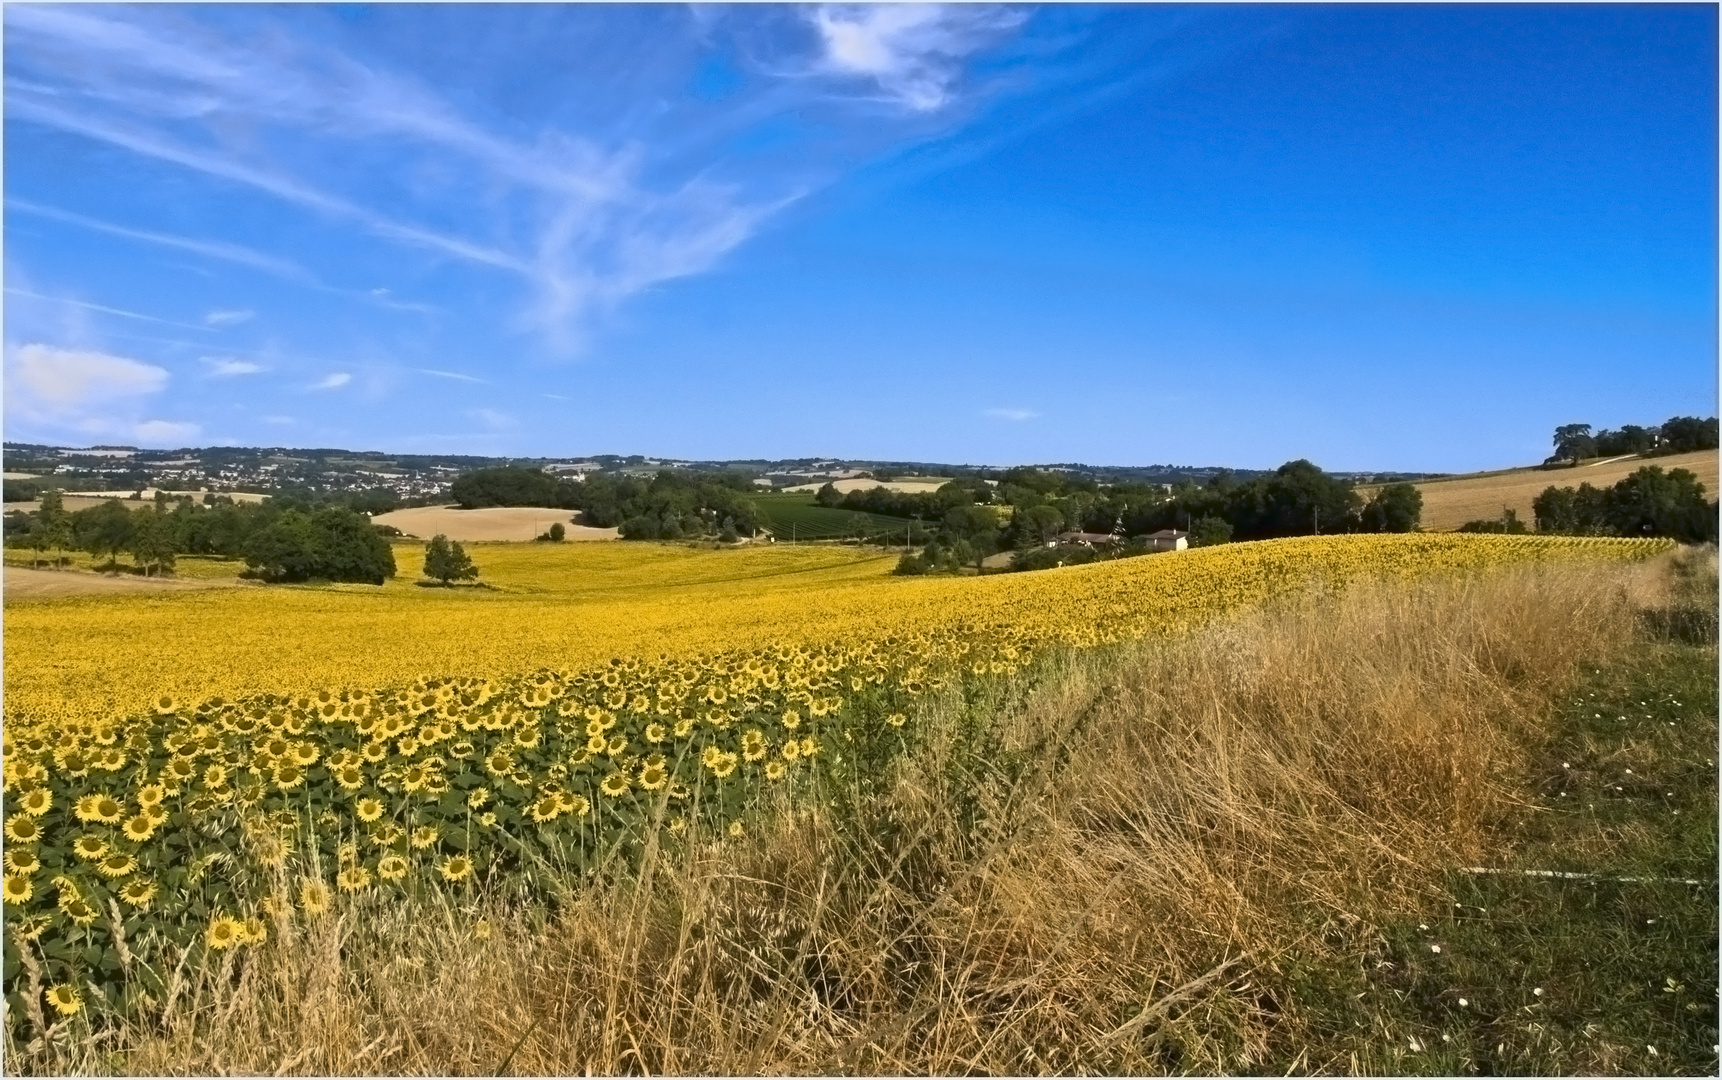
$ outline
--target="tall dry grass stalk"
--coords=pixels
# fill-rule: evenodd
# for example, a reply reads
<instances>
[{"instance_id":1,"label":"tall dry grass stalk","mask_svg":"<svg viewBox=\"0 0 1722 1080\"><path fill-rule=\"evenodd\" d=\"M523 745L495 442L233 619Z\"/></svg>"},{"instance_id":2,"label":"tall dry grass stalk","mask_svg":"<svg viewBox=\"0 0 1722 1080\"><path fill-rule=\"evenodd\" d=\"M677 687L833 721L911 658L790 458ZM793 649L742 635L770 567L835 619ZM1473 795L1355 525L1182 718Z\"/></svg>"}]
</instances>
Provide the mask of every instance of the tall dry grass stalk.
<instances>
[{"instance_id":1,"label":"tall dry grass stalk","mask_svg":"<svg viewBox=\"0 0 1722 1080\"><path fill-rule=\"evenodd\" d=\"M1357 587L1341 598L1315 594L1175 640L1056 658L1028 693L946 699L917 721L921 742L881 788L816 812L787 806L749 838L652 860L642 878L575 889L552 912L494 913L490 940L474 940L471 915L449 909L353 909L257 951L242 970L197 975L159 1026L126 1032L113 1041L13 1057L14 1067L162 1073L364 1074L615 1073L751 1074L1243 1071L1311 1040L1293 976L1299 965L1362 962L1378 917L1434 899L1444 868L1485 858L1485 823L1579 665L1607 661L1633 638L1633 610L1655 600L1663 567L1540 567L1445 581ZM1302 1058L1299 1068L1346 1070L1346 1062Z\"/></svg>"}]
</instances>

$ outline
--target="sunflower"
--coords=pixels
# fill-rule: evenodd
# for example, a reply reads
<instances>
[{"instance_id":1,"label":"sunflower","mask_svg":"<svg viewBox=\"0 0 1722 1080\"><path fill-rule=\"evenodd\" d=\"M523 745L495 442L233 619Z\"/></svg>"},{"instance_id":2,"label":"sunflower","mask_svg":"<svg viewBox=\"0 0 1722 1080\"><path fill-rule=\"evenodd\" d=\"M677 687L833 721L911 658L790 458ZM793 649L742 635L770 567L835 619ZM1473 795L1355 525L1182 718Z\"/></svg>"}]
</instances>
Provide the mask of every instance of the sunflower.
<instances>
[{"instance_id":1,"label":"sunflower","mask_svg":"<svg viewBox=\"0 0 1722 1080\"><path fill-rule=\"evenodd\" d=\"M429 775L428 769L421 765L414 765L406 770L402 775L401 780L402 787L409 792L415 792L424 788Z\"/></svg>"},{"instance_id":2,"label":"sunflower","mask_svg":"<svg viewBox=\"0 0 1722 1080\"><path fill-rule=\"evenodd\" d=\"M735 820L730 823L727 830L729 835L733 838L741 838L745 833L745 828L743 824L740 820Z\"/></svg>"},{"instance_id":3,"label":"sunflower","mask_svg":"<svg viewBox=\"0 0 1722 1080\"><path fill-rule=\"evenodd\" d=\"M99 873L104 877L111 879L117 879L125 876L136 870L137 862L132 856L121 853L113 853L102 859L97 868Z\"/></svg>"},{"instance_id":4,"label":"sunflower","mask_svg":"<svg viewBox=\"0 0 1722 1080\"><path fill-rule=\"evenodd\" d=\"M791 730L797 729L801 722L801 718L799 714L796 710L785 710L782 717L782 722L785 727Z\"/></svg>"},{"instance_id":5,"label":"sunflower","mask_svg":"<svg viewBox=\"0 0 1722 1080\"><path fill-rule=\"evenodd\" d=\"M577 818L586 816L590 811L590 802L583 796L560 791L556 797L563 812L574 814Z\"/></svg>"},{"instance_id":6,"label":"sunflower","mask_svg":"<svg viewBox=\"0 0 1722 1080\"><path fill-rule=\"evenodd\" d=\"M142 907L148 904L156 894L157 888L154 883L142 878L133 878L119 889L118 894L121 900L133 907Z\"/></svg>"},{"instance_id":7,"label":"sunflower","mask_svg":"<svg viewBox=\"0 0 1722 1080\"><path fill-rule=\"evenodd\" d=\"M79 1012L83 1006L82 998L78 991L70 984L62 983L51 987L46 994L47 1001L61 1017L69 1017Z\"/></svg>"},{"instance_id":8,"label":"sunflower","mask_svg":"<svg viewBox=\"0 0 1722 1080\"><path fill-rule=\"evenodd\" d=\"M295 746L293 753L294 761L302 767L308 767L316 762L320 756L320 752L313 742L307 741L302 741Z\"/></svg>"},{"instance_id":9,"label":"sunflower","mask_svg":"<svg viewBox=\"0 0 1722 1080\"><path fill-rule=\"evenodd\" d=\"M480 919L475 922L472 929L473 937L477 940L483 941L490 938L492 931L492 927L488 920Z\"/></svg>"},{"instance_id":10,"label":"sunflower","mask_svg":"<svg viewBox=\"0 0 1722 1080\"><path fill-rule=\"evenodd\" d=\"M617 798L625 794L630 790L631 784L628 777L624 774L618 772L609 774L599 786L601 791L606 797Z\"/></svg>"},{"instance_id":11,"label":"sunflower","mask_svg":"<svg viewBox=\"0 0 1722 1080\"><path fill-rule=\"evenodd\" d=\"M355 865L343 870L337 875L337 885L343 892L357 892L369 887L371 875L368 869L359 865Z\"/></svg>"},{"instance_id":12,"label":"sunflower","mask_svg":"<svg viewBox=\"0 0 1722 1080\"><path fill-rule=\"evenodd\" d=\"M766 777L770 780L775 781L780 780L787 774L787 767L780 761L774 760L766 764L765 771Z\"/></svg>"},{"instance_id":13,"label":"sunflower","mask_svg":"<svg viewBox=\"0 0 1722 1080\"><path fill-rule=\"evenodd\" d=\"M337 845L337 861L344 866L351 863L356 862L358 855L357 842L347 841Z\"/></svg>"},{"instance_id":14,"label":"sunflower","mask_svg":"<svg viewBox=\"0 0 1722 1080\"><path fill-rule=\"evenodd\" d=\"M308 881L302 887L300 893L300 905L307 914L317 916L327 911L330 904L331 896L328 886L320 881Z\"/></svg>"},{"instance_id":15,"label":"sunflower","mask_svg":"<svg viewBox=\"0 0 1722 1080\"><path fill-rule=\"evenodd\" d=\"M743 736L742 743L744 757L749 761L757 761L763 758L767 752L768 748L762 733L756 729L747 731Z\"/></svg>"},{"instance_id":16,"label":"sunflower","mask_svg":"<svg viewBox=\"0 0 1722 1080\"><path fill-rule=\"evenodd\" d=\"M792 739L786 741L781 750L781 754L784 760L789 761L795 761L800 755L801 748L799 740Z\"/></svg>"},{"instance_id":17,"label":"sunflower","mask_svg":"<svg viewBox=\"0 0 1722 1080\"><path fill-rule=\"evenodd\" d=\"M44 788L37 788L25 793L20 799L20 809L27 815L38 817L47 812L52 807L52 797L51 792Z\"/></svg>"},{"instance_id":18,"label":"sunflower","mask_svg":"<svg viewBox=\"0 0 1722 1080\"><path fill-rule=\"evenodd\" d=\"M6 904L21 904L29 900L34 892L33 884L27 876L17 873L4 875L3 883L0 887L0 893Z\"/></svg>"},{"instance_id":19,"label":"sunflower","mask_svg":"<svg viewBox=\"0 0 1722 1080\"><path fill-rule=\"evenodd\" d=\"M377 869L378 876L385 881L394 881L402 879L407 875L409 868L407 860L397 855L389 855L384 857L378 862Z\"/></svg>"},{"instance_id":20,"label":"sunflower","mask_svg":"<svg viewBox=\"0 0 1722 1080\"><path fill-rule=\"evenodd\" d=\"M243 943L253 946L259 945L267 940L268 933L266 924L261 918L251 917L245 920L243 924Z\"/></svg>"},{"instance_id":21,"label":"sunflower","mask_svg":"<svg viewBox=\"0 0 1722 1080\"><path fill-rule=\"evenodd\" d=\"M407 736L400 739L397 744L397 751L398 755L404 758L409 758L415 754L419 747L418 741L411 736Z\"/></svg>"},{"instance_id":22,"label":"sunflower","mask_svg":"<svg viewBox=\"0 0 1722 1080\"><path fill-rule=\"evenodd\" d=\"M589 737L585 745L586 753L593 754L604 753L608 744L608 740L601 730L600 732Z\"/></svg>"},{"instance_id":23,"label":"sunflower","mask_svg":"<svg viewBox=\"0 0 1722 1080\"><path fill-rule=\"evenodd\" d=\"M679 739L685 738L691 733L695 721L690 718L683 718L678 720L674 727L674 736Z\"/></svg>"},{"instance_id":24,"label":"sunflower","mask_svg":"<svg viewBox=\"0 0 1722 1080\"><path fill-rule=\"evenodd\" d=\"M79 896L63 896L59 902L60 909L76 924L80 926L87 926L94 922L97 915L95 908Z\"/></svg>"},{"instance_id":25,"label":"sunflower","mask_svg":"<svg viewBox=\"0 0 1722 1080\"><path fill-rule=\"evenodd\" d=\"M451 745L448 752L457 759L463 760L471 756L475 751L474 744L469 741L462 740Z\"/></svg>"},{"instance_id":26,"label":"sunflower","mask_svg":"<svg viewBox=\"0 0 1722 1080\"><path fill-rule=\"evenodd\" d=\"M453 882L457 882L465 879L471 874L473 867L471 860L463 855L454 855L444 860L438 867L439 871L444 879Z\"/></svg>"},{"instance_id":27,"label":"sunflower","mask_svg":"<svg viewBox=\"0 0 1722 1080\"><path fill-rule=\"evenodd\" d=\"M230 916L220 916L211 923L206 933L206 941L211 949L222 950L243 942L246 932L245 923Z\"/></svg>"},{"instance_id":28,"label":"sunflower","mask_svg":"<svg viewBox=\"0 0 1722 1080\"><path fill-rule=\"evenodd\" d=\"M907 715L901 712L892 714L886 718L886 722L894 727L901 727L907 722Z\"/></svg>"},{"instance_id":29,"label":"sunflower","mask_svg":"<svg viewBox=\"0 0 1722 1080\"><path fill-rule=\"evenodd\" d=\"M122 826L122 833L126 839L134 842L141 843L148 840L156 828L156 822L142 813L128 818Z\"/></svg>"},{"instance_id":30,"label":"sunflower","mask_svg":"<svg viewBox=\"0 0 1722 1080\"><path fill-rule=\"evenodd\" d=\"M424 849L434 846L440 838L440 831L438 827L433 825L426 825L415 828L412 833L410 839L411 846L415 849Z\"/></svg>"},{"instance_id":31,"label":"sunflower","mask_svg":"<svg viewBox=\"0 0 1722 1080\"><path fill-rule=\"evenodd\" d=\"M367 823L375 821L382 815L384 808L381 801L372 797L366 797L358 800L356 804L356 813L360 820Z\"/></svg>"},{"instance_id":32,"label":"sunflower","mask_svg":"<svg viewBox=\"0 0 1722 1080\"><path fill-rule=\"evenodd\" d=\"M651 791L659 790L668 780L668 772L661 763L647 763L642 769L639 776L639 781L642 788Z\"/></svg>"},{"instance_id":33,"label":"sunflower","mask_svg":"<svg viewBox=\"0 0 1722 1080\"><path fill-rule=\"evenodd\" d=\"M28 874L32 874L41 868L40 858L36 852L30 848L19 847L8 849L4 857L5 866L12 872Z\"/></svg>"},{"instance_id":34,"label":"sunflower","mask_svg":"<svg viewBox=\"0 0 1722 1080\"><path fill-rule=\"evenodd\" d=\"M387 744L379 741L371 741L366 744L361 753L365 761L372 764L380 763L388 757L388 749Z\"/></svg>"},{"instance_id":35,"label":"sunflower","mask_svg":"<svg viewBox=\"0 0 1722 1080\"><path fill-rule=\"evenodd\" d=\"M556 795L547 795L533 802L528 811L533 823L542 824L553 820L563 812L559 800Z\"/></svg>"},{"instance_id":36,"label":"sunflower","mask_svg":"<svg viewBox=\"0 0 1722 1080\"><path fill-rule=\"evenodd\" d=\"M490 828L494 827L497 821L497 815L493 812L487 812L480 815L478 821L482 828Z\"/></svg>"},{"instance_id":37,"label":"sunflower","mask_svg":"<svg viewBox=\"0 0 1722 1080\"><path fill-rule=\"evenodd\" d=\"M73 852L81 858L92 861L101 858L108 853L108 845L104 840L97 836L86 834L77 838L72 845Z\"/></svg>"},{"instance_id":38,"label":"sunflower","mask_svg":"<svg viewBox=\"0 0 1722 1080\"><path fill-rule=\"evenodd\" d=\"M164 774L168 781L176 785L182 785L190 782L195 778L197 769L194 760L180 757L176 757L169 762Z\"/></svg>"},{"instance_id":39,"label":"sunflower","mask_svg":"<svg viewBox=\"0 0 1722 1080\"><path fill-rule=\"evenodd\" d=\"M718 762L711 766L711 770L717 778L721 779L729 776L735 771L737 763L737 755L729 752L720 752Z\"/></svg>"},{"instance_id":40,"label":"sunflower","mask_svg":"<svg viewBox=\"0 0 1722 1080\"><path fill-rule=\"evenodd\" d=\"M645 732L645 737L648 742L655 744L662 743L667 738L667 731L662 723L653 722L647 725Z\"/></svg>"},{"instance_id":41,"label":"sunflower","mask_svg":"<svg viewBox=\"0 0 1722 1080\"><path fill-rule=\"evenodd\" d=\"M350 791L358 790L364 784L364 776L360 769L352 765L348 765L335 771L334 778L339 785L345 790Z\"/></svg>"},{"instance_id":42,"label":"sunflower","mask_svg":"<svg viewBox=\"0 0 1722 1080\"><path fill-rule=\"evenodd\" d=\"M305 780L305 772L298 764L280 764L274 771L273 778L278 789L285 792L293 790L300 786Z\"/></svg>"},{"instance_id":43,"label":"sunflower","mask_svg":"<svg viewBox=\"0 0 1722 1080\"><path fill-rule=\"evenodd\" d=\"M139 788L134 796L139 806L146 809L160 804L166 796L166 789L159 783L152 783Z\"/></svg>"},{"instance_id":44,"label":"sunflower","mask_svg":"<svg viewBox=\"0 0 1722 1080\"><path fill-rule=\"evenodd\" d=\"M470 809L480 809L490 801L492 794L487 787L479 787L472 790L467 796L467 804Z\"/></svg>"},{"instance_id":45,"label":"sunflower","mask_svg":"<svg viewBox=\"0 0 1722 1080\"><path fill-rule=\"evenodd\" d=\"M682 833L686 830L686 819L680 815L672 818L669 824L669 831L673 834L678 835Z\"/></svg>"},{"instance_id":46,"label":"sunflower","mask_svg":"<svg viewBox=\"0 0 1722 1080\"><path fill-rule=\"evenodd\" d=\"M817 754L819 747L815 740L811 737L804 737L801 741L801 745L800 752L802 757L810 757Z\"/></svg>"},{"instance_id":47,"label":"sunflower","mask_svg":"<svg viewBox=\"0 0 1722 1080\"><path fill-rule=\"evenodd\" d=\"M170 715L176 713L181 706L177 699L173 696L164 694L155 699L154 708L158 715Z\"/></svg>"},{"instance_id":48,"label":"sunflower","mask_svg":"<svg viewBox=\"0 0 1722 1080\"><path fill-rule=\"evenodd\" d=\"M168 813L162 805L159 804L141 809L141 815L150 821L152 827L158 827L168 818Z\"/></svg>"}]
</instances>

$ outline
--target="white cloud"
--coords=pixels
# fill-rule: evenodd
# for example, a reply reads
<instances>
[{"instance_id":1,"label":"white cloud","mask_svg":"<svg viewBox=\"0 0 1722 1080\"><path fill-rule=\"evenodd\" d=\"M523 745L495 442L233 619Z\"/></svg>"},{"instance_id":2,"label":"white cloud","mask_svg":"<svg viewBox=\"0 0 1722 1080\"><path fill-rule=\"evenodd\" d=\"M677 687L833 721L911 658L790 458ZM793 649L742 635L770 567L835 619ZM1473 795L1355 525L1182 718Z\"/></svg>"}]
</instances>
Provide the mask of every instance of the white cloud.
<instances>
[{"instance_id":1,"label":"white cloud","mask_svg":"<svg viewBox=\"0 0 1722 1080\"><path fill-rule=\"evenodd\" d=\"M202 427L195 423L187 422L156 420L150 420L139 424L133 429L134 437L141 443L153 443L163 445L185 445L200 433Z\"/></svg>"},{"instance_id":2,"label":"white cloud","mask_svg":"<svg viewBox=\"0 0 1722 1080\"><path fill-rule=\"evenodd\" d=\"M487 380L465 374L435 369L414 369L419 373L447 379L474 383L487 384Z\"/></svg>"},{"instance_id":3,"label":"white cloud","mask_svg":"<svg viewBox=\"0 0 1722 1080\"><path fill-rule=\"evenodd\" d=\"M98 352L63 349L40 344L28 344L16 349L12 376L16 385L45 406L64 409L152 394L164 388L169 379L169 372L162 368L126 358Z\"/></svg>"},{"instance_id":4,"label":"white cloud","mask_svg":"<svg viewBox=\"0 0 1722 1080\"><path fill-rule=\"evenodd\" d=\"M912 110L922 112L937 110L950 100L953 85L961 71L961 59L996 36L1021 24L1027 16L1020 11L980 5L938 5L882 3L859 5L826 5L813 10L808 16L822 37L825 70L835 74L866 78L876 83L887 97Z\"/></svg>"},{"instance_id":5,"label":"white cloud","mask_svg":"<svg viewBox=\"0 0 1722 1080\"><path fill-rule=\"evenodd\" d=\"M222 310L218 309L208 312L204 317L204 322L212 326L227 326L240 324L254 317L255 312L251 310Z\"/></svg>"},{"instance_id":6,"label":"white cloud","mask_svg":"<svg viewBox=\"0 0 1722 1080\"><path fill-rule=\"evenodd\" d=\"M346 385L351 381L352 377L349 373L337 372L329 375L311 386L312 390L327 390L336 389Z\"/></svg>"},{"instance_id":7,"label":"white cloud","mask_svg":"<svg viewBox=\"0 0 1722 1080\"><path fill-rule=\"evenodd\" d=\"M1022 408L991 408L984 411L986 416L1014 422L1023 422L1039 416L1037 412Z\"/></svg>"},{"instance_id":8,"label":"white cloud","mask_svg":"<svg viewBox=\"0 0 1722 1080\"><path fill-rule=\"evenodd\" d=\"M250 361L227 357L205 357L202 362L209 366L211 377L234 377L261 373L267 369L263 365Z\"/></svg>"}]
</instances>

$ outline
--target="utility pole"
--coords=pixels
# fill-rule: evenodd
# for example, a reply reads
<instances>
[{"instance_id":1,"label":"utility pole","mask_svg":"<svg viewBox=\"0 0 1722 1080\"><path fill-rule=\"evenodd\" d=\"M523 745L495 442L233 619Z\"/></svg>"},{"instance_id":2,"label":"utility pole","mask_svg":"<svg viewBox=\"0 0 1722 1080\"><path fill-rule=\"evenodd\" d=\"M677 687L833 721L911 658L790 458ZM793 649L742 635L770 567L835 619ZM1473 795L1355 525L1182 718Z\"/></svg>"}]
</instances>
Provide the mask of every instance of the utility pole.
<instances>
[{"instance_id":1,"label":"utility pole","mask_svg":"<svg viewBox=\"0 0 1722 1080\"><path fill-rule=\"evenodd\" d=\"M1319 536L1319 505L1312 507L1313 517L1314 534Z\"/></svg>"}]
</instances>

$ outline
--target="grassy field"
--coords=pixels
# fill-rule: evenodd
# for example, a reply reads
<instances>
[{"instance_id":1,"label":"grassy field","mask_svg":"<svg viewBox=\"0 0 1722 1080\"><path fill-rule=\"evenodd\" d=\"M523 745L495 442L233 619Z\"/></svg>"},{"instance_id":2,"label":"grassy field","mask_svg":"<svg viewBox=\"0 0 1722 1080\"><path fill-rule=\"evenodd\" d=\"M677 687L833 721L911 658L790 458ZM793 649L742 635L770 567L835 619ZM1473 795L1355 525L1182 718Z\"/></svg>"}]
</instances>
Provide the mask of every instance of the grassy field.
<instances>
[{"instance_id":1,"label":"grassy field","mask_svg":"<svg viewBox=\"0 0 1722 1080\"><path fill-rule=\"evenodd\" d=\"M781 539L845 539L855 536L857 526L864 526L869 534L901 535L908 520L856 511L822 507L813 502L811 495L806 493L772 493L752 496L753 501L758 508L764 525Z\"/></svg>"},{"instance_id":2,"label":"grassy field","mask_svg":"<svg viewBox=\"0 0 1722 1080\"><path fill-rule=\"evenodd\" d=\"M1535 523L1531 503L1547 486L1576 486L1586 482L1598 487L1610 486L1648 464L1668 470L1683 468L1695 473L1711 498L1718 493L1718 454L1716 450L1652 458L1635 458L1562 469L1514 469L1426 482L1416 485L1423 495L1422 527L1438 531L1454 530L1470 520L1498 518L1505 507L1516 510L1520 519L1528 524ZM1366 496L1373 488L1362 487L1358 490Z\"/></svg>"},{"instance_id":3,"label":"grassy field","mask_svg":"<svg viewBox=\"0 0 1722 1080\"><path fill-rule=\"evenodd\" d=\"M781 799L724 842L651 845L636 868L570 880L547 906L462 890L341 895L334 918L280 920L267 943L198 965L145 1018L96 1042L67 1020L54 1037L7 1045L18 1071L235 1074L813 1074L1716 1073L1716 682L1714 554L1676 557L1471 563L1467 573L1355 578L1345 590L1285 588L1176 634L1043 654L1018 678L955 682L921 703L898 755L813 803ZM1298 567L1355 539L1223 548L1291 554ZM1382 550L1477 553L1469 538L1413 538ZM710 583L714 565L675 565L690 588ZM1019 575L1075 589L1083 574ZM1196 560L1132 559L1189 574Z\"/></svg>"}]
</instances>

